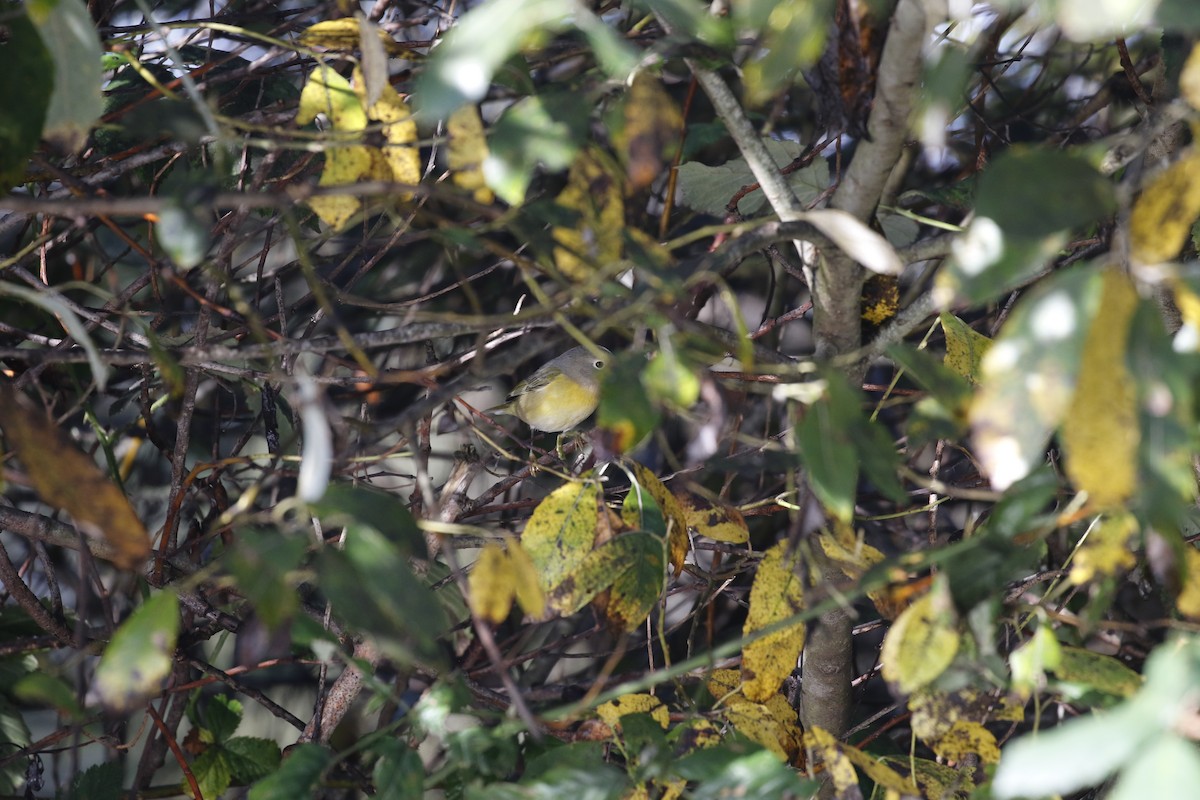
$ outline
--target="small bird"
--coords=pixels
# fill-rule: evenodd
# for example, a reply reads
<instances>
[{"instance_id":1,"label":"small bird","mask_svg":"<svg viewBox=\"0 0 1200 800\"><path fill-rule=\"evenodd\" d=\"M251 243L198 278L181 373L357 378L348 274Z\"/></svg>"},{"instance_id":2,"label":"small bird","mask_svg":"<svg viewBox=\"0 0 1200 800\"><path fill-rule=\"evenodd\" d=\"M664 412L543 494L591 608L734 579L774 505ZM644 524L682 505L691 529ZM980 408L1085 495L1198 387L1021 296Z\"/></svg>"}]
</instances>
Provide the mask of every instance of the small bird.
<instances>
[{"instance_id":1,"label":"small bird","mask_svg":"<svg viewBox=\"0 0 1200 800\"><path fill-rule=\"evenodd\" d=\"M546 363L510 392L507 402L488 410L493 414L505 414L517 417L533 429L548 432L563 432L578 425L594 412L599 402L601 374L608 361L604 358L595 356L587 348L580 346L567 351ZM612 353L604 348L598 348L608 357Z\"/></svg>"}]
</instances>

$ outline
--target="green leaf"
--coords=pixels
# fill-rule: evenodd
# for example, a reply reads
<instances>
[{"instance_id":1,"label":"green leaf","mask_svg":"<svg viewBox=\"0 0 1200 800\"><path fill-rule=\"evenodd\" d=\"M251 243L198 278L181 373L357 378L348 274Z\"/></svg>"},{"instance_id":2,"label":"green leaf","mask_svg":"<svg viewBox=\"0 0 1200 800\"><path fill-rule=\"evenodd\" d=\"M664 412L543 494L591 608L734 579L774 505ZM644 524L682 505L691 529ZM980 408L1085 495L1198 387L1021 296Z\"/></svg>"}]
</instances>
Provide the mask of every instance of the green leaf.
<instances>
[{"instance_id":1,"label":"green leaf","mask_svg":"<svg viewBox=\"0 0 1200 800\"><path fill-rule=\"evenodd\" d=\"M605 751L608 743L596 742L574 742L566 745L548 737L542 745L544 751L532 755L528 753L523 778L527 782L536 782L542 780L547 773L556 768L563 768L587 770L603 768Z\"/></svg>"},{"instance_id":2,"label":"green leaf","mask_svg":"<svg viewBox=\"0 0 1200 800\"><path fill-rule=\"evenodd\" d=\"M231 737L241 723L243 712L243 707L241 702L234 698L220 695L214 695L203 705L202 726L212 734L213 742L222 743Z\"/></svg>"},{"instance_id":3,"label":"green leaf","mask_svg":"<svg viewBox=\"0 0 1200 800\"><path fill-rule=\"evenodd\" d=\"M192 772L198 783L201 796L205 798L218 797L224 793L231 784L231 774L229 762L223 749L215 746L206 750L194 759L191 765ZM185 778L180 781L186 793L190 784Z\"/></svg>"},{"instance_id":4,"label":"green leaf","mask_svg":"<svg viewBox=\"0 0 1200 800\"><path fill-rule=\"evenodd\" d=\"M449 759L469 774L493 777L502 777L511 773L516 767L519 753L514 729L487 729L474 727L451 732L446 739Z\"/></svg>"},{"instance_id":5,"label":"green leaf","mask_svg":"<svg viewBox=\"0 0 1200 800\"><path fill-rule=\"evenodd\" d=\"M327 525L352 525L357 524L369 526L381 534L405 556L414 555L423 557L426 553L426 543L414 517L397 495L357 484L336 483L329 486L320 501L311 506Z\"/></svg>"},{"instance_id":6,"label":"green leaf","mask_svg":"<svg viewBox=\"0 0 1200 800\"><path fill-rule=\"evenodd\" d=\"M689 162L680 166L678 172L679 188L682 204L694 210L720 217L727 215L726 206L738 191L757 182L744 158L736 158L717 166L709 166L696 162ZM829 166L819 157L809 166L791 173L785 177L802 205L813 201L829 186ZM801 143L764 138L763 142L775 163L781 168L790 164L804 149ZM752 216L762 209L766 201L761 191L756 190L739 200L738 208L744 215Z\"/></svg>"},{"instance_id":7,"label":"green leaf","mask_svg":"<svg viewBox=\"0 0 1200 800\"><path fill-rule=\"evenodd\" d=\"M155 239L179 269L186 271L202 264L206 257L210 246L209 225L204 218L202 209L194 208L185 208L179 205L171 204L163 207L158 215L158 221L154 228Z\"/></svg>"},{"instance_id":8,"label":"green leaf","mask_svg":"<svg viewBox=\"0 0 1200 800\"><path fill-rule=\"evenodd\" d=\"M30 11L44 45L54 59L54 86L46 116L43 136L67 152L74 152L82 148L89 132L104 111L104 102L101 90L103 79L101 60L104 52L93 21L83 0L57 0L52 11L42 14ZM24 73L21 83L30 73Z\"/></svg>"},{"instance_id":9,"label":"green leaf","mask_svg":"<svg viewBox=\"0 0 1200 800\"><path fill-rule=\"evenodd\" d=\"M688 794L695 800L724 800L730 797L809 797L816 788L817 783L804 779L800 774L769 751L753 746L746 746L727 742L718 747L706 749L689 755L676 762L676 770L680 776L699 783Z\"/></svg>"},{"instance_id":10,"label":"green leaf","mask_svg":"<svg viewBox=\"0 0 1200 800\"><path fill-rule=\"evenodd\" d=\"M374 528L359 526L347 530L345 552L327 548L321 552L317 564L321 588L330 599L335 613L358 629L374 634L382 648L393 657L405 662L437 659L442 655L436 640L446 631L447 623L443 611L432 591L412 571L404 557L392 543Z\"/></svg>"},{"instance_id":11,"label":"green leaf","mask_svg":"<svg viewBox=\"0 0 1200 800\"><path fill-rule=\"evenodd\" d=\"M798 71L812 66L821 57L829 21L835 12L831 0L809 0L805 2L774 2L770 0L747 0L732 6L737 29L760 28L760 45L742 66L743 79L749 104L760 105L788 86Z\"/></svg>"},{"instance_id":12,"label":"green leaf","mask_svg":"<svg viewBox=\"0 0 1200 800\"><path fill-rule=\"evenodd\" d=\"M292 617L299 605L299 598L295 590L295 581L288 577L301 563L308 545L302 538L286 536L275 530L238 529L235 533L235 545L224 556L225 563L237 582L238 589L252 602L258 615L269 628L276 629Z\"/></svg>"},{"instance_id":13,"label":"green leaf","mask_svg":"<svg viewBox=\"0 0 1200 800\"><path fill-rule=\"evenodd\" d=\"M1085 267L1053 275L1021 300L983 360L980 388L970 411L973 440L979 459L996 490L1005 490L1043 460L1049 438L1066 413L1074 393L1085 343L1099 300L1099 273Z\"/></svg>"},{"instance_id":14,"label":"green leaf","mask_svg":"<svg viewBox=\"0 0 1200 800\"><path fill-rule=\"evenodd\" d=\"M604 24L589 11L566 0L488 0L460 17L429 58L425 70L418 78L413 94L420 115L427 118L442 119L466 102L480 101L486 94L497 70L540 32L555 33L575 25L588 38L602 63L613 77L624 78L627 66L636 63L629 56L628 46L624 46L595 26Z\"/></svg>"},{"instance_id":15,"label":"green leaf","mask_svg":"<svg viewBox=\"0 0 1200 800\"><path fill-rule=\"evenodd\" d=\"M579 102L578 94L561 91L548 91L542 94L523 98L507 108L491 128L488 135L489 153L483 164L485 180L500 198L512 205L524 203L526 192L538 166L553 172L567 169L573 162L588 133L588 106Z\"/></svg>"},{"instance_id":16,"label":"green leaf","mask_svg":"<svg viewBox=\"0 0 1200 800\"><path fill-rule=\"evenodd\" d=\"M123 762L115 759L91 767L79 774L75 775L70 785L61 796L61 800L118 800L125 796L122 787L124 776Z\"/></svg>"},{"instance_id":17,"label":"green leaf","mask_svg":"<svg viewBox=\"0 0 1200 800\"><path fill-rule=\"evenodd\" d=\"M866 417L860 409L863 398L861 393L853 389L837 373L827 373L825 377L826 383L825 392L809 406L797 428L797 436L801 455L818 498L840 519L847 522L852 516L860 468L881 492L889 497L902 502L906 494L897 476L898 459L893 441L881 424Z\"/></svg>"},{"instance_id":18,"label":"green leaf","mask_svg":"<svg viewBox=\"0 0 1200 800\"><path fill-rule=\"evenodd\" d=\"M534 782L521 782L526 791L520 797L525 798L531 796L537 800L561 800L566 797L575 800L615 800L623 796L631 780L621 771L608 763L588 769L565 766L552 768ZM481 796L490 800L490 795Z\"/></svg>"},{"instance_id":19,"label":"green leaf","mask_svg":"<svg viewBox=\"0 0 1200 800\"><path fill-rule=\"evenodd\" d=\"M80 719L84 713L76 697L76 692L58 676L39 671L25 676L12 686L12 695L26 704L48 706L71 718Z\"/></svg>"},{"instance_id":20,"label":"green leaf","mask_svg":"<svg viewBox=\"0 0 1200 800\"><path fill-rule=\"evenodd\" d=\"M1179 796L1184 787L1200 786L1200 755L1195 744L1174 733L1162 733L1146 745L1138 755L1121 774L1113 788L1106 796L1107 800L1140 800L1150 798Z\"/></svg>"},{"instance_id":21,"label":"green leaf","mask_svg":"<svg viewBox=\"0 0 1200 800\"><path fill-rule=\"evenodd\" d=\"M597 413L597 427L603 431L606 437L605 447L611 452L617 454L629 452L639 445L657 426L662 416L645 391L629 391L629 386L639 386L646 361L636 353L618 353L611 360L601 387L601 396Z\"/></svg>"},{"instance_id":22,"label":"green leaf","mask_svg":"<svg viewBox=\"0 0 1200 800\"><path fill-rule=\"evenodd\" d=\"M324 748L315 744L306 743L292 746L278 771L253 786L248 793L248 800L294 800L298 798L311 796L318 785L323 773L332 763L332 755Z\"/></svg>"},{"instance_id":23,"label":"green leaf","mask_svg":"<svg viewBox=\"0 0 1200 800\"><path fill-rule=\"evenodd\" d=\"M849 521L853 515L859 468L859 463L849 428L851 421L845 413L845 409L836 407L829 401L828 394L824 394L807 408L796 430L798 444L813 490L824 506L835 516L844 521Z\"/></svg>"},{"instance_id":24,"label":"green leaf","mask_svg":"<svg viewBox=\"0 0 1200 800\"><path fill-rule=\"evenodd\" d=\"M682 36L690 38L716 48L731 48L735 43L732 24L727 17L712 14L707 7L684 0L641 0L634 5L647 8L663 18L674 29Z\"/></svg>"},{"instance_id":25,"label":"green leaf","mask_svg":"<svg viewBox=\"0 0 1200 800\"><path fill-rule=\"evenodd\" d=\"M371 745L371 751L379 755L374 767L372 775L377 797L381 800L422 800L424 796L425 769L419 754L413 749L394 739L383 739Z\"/></svg>"},{"instance_id":26,"label":"green leaf","mask_svg":"<svg viewBox=\"0 0 1200 800\"><path fill-rule=\"evenodd\" d=\"M120 626L105 650L96 671L95 687L100 700L109 708L119 711L131 709L159 691L162 683L170 673L179 629L179 600L173 592L165 591L154 594Z\"/></svg>"},{"instance_id":27,"label":"green leaf","mask_svg":"<svg viewBox=\"0 0 1200 800\"><path fill-rule=\"evenodd\" d=\"M0 189L6 190L22 179L27 161L39 142L53 91L55 65L35 26L19 6L6 5L6 13L9 36L0 46L0 73L21 78L0 81Z\"/></svg>"},{"instance_id":28,"label":"green leaf","mask_svg":"<svg viewBox=\"0 0 1200 800\"><path fill-rule=\"evenodd\" d=\"M995 505L985 523L987 533L1010 540L1040 525L1044 521L1039 519L1056 496L1059 486L1058 478L1051 467L1041 466L1012 486Z\"/></svg>"},{"instance_id":29,"label":"green leaf","mask_svg":"<svg viewBox=\"0 0 1200 800\"><path fill-rule=\"evenodd\" d=\"M278 744L271 740L254 737L233 737L224 743L223 747L233 783L237 785L246 785L266 777L277 770L281 762L281 753Z\"/></svg>"},{"instance_id":30,"label":"green leaf","mask_svg":"<svg viewBox=\"0 0 1200 800\"><path fill-rule=\"evenodd\" d=\"M1038 797L1072 792L1101 782L1127 762L1153 731L1146 718L1127 705L1107 713L1077 718L1036 736L1022 736L1005 747L992 785L993 795L1000 800L1025 796Z\"/></svg>"},{"instance_id":31,"label":"green leaf","mask_svg":"<svg viewBox=\"0 0 1200 800\"><path fill-rule=\"evenodd\" d=\"M4 695L0 693L0 751L12 752L30 745L32 741L29 730L22 714ZM0 791L14 796L23 785L26 763L20 759L0 768Z\"/></svg>"},{"instance_id":32,"label":"green leaf","mask_svg":"<svg viewBox=\"0 0 1200 800\"><path fill-rule=\"evenodd\" d=\"M1141 304L1131 323L1126 361L1138 393L1138 426L1142 432L1138 452L1140 491L1133 501L1142 519L1167 530L1177 527L1194 504L1197 488L1192 457L1197 447L1195 421L1195 390L1198 364L1195 355L1176 351L1164 326L1161 312L1150 304Z\"/></svg>"},{"instance_id":33,"label":"green leaf","mask_svg":"<svg viewBox=\"0 0 1200 800\"><path fill-rule=\"evenodd\" d=\"M1097 222L1114 212L1116 205L1111 181L1100 173L1087 159L1061 150L1023 147L1014 147L1007 150L988 165L980 177L976 210L978 216L992 218L1007 236L1036 239Z\"/></svg>"}]
</instances>

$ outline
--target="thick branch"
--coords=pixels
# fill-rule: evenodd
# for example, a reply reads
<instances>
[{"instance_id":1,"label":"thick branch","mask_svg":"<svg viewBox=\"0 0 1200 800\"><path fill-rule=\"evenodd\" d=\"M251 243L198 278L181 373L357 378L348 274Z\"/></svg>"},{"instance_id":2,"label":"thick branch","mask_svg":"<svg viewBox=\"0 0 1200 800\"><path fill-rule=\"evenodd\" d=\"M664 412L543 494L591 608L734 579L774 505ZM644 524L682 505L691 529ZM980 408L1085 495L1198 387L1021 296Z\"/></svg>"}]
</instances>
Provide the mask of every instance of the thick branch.
<instances>
[{"instance_id":1,"label":"thick branch","mask_svg":"<svg viewBox=\"0 0 1200 800\"><path fill-rule=\"evenodd\" d=\"M872 217L888 179L908 137L908 125L917 94L923 61L921 55L934 23L945 18L945 2L941 0L900 0L893 15L878 68L876 92L867 127L868 137L858 143L854 156L831 200L832 207L844 210L865 222Z\"/></svg>"}]
</instances>

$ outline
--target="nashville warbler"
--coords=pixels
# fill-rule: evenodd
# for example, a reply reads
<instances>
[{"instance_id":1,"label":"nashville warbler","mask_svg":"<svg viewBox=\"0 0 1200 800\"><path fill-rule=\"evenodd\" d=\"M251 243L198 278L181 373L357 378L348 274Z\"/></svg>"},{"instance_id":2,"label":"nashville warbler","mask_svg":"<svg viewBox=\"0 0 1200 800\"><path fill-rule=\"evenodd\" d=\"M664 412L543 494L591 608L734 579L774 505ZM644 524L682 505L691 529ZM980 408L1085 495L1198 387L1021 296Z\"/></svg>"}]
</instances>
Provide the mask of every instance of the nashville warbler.
<instances>
[{"instance_id":1,"label":"nashville warbler","mask_svg":"<svg viewBox=\"0 0 1200 800\"><path fill-rule=\"evenodd\" d=\"M571 429L591 415L598 405L600 393L600 375L606 365L606 359L593 355L586 347L578 346L549 361L511 391L507 402L488 411L494 414L505 414L517 417L533 429L548 432L561 432ZM606 348L599 348L606 355L612 355Z\"/></svg>"}]
</instances>

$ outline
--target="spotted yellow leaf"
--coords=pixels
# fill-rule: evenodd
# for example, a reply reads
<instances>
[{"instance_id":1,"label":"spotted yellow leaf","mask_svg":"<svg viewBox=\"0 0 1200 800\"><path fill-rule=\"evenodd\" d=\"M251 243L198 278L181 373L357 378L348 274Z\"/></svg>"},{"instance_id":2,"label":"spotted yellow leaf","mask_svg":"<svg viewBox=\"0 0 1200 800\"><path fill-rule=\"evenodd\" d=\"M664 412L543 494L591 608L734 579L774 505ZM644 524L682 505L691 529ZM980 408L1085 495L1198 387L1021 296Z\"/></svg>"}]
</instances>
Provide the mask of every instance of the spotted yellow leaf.
<instances>
[{"instance_id":1,"label":"spotted yellow leaf","mask_svg":"<svg viewBox=\"0 0 1200 800\"><path fill-rule=\"evenodd\" d=\"M482 166L489 153L482 120L478 109L473 105L464 105L450 115L446 124L449 138L447 159L452 181L458 186L472 193L474 200L482 204L491 204L495 198L492 191L485 182Z\"/></svg>"},{"instance_id":2,"label":"spotted yellow leaf","mask_svg":"<svg viewBox=\"0 0 1200 800\"><path fill-rule=\"evenodd\" d=\"M694 494L686 493L678 496L688 528L695 531L699 535L718 541L741 545L749 540L748 527L742 514L734 507L716 503Z\"/></svg>"},{"instance_id":3,"label":"spotted yellow leaf","mask_svg":"<svg viewBox=\"0 0 1200 800\"><path fill-rule=\"evenodd\" d=\"M1091 581L1098 576L1106 577L1120 574L1136 566L1136 558L1132 549L1133 540L1138 531L1138 525L1135 516L1126 512L1117 512L1106 516L1087 532L1087 536L1074 556L1069 580L1076 585Z\"/></svg>"},{"instance_id":4,"label":"spotted yellow leaf","mask_svg":"<svg viewBox=\"0 0 1200 800\"><path fill-rule=\"evenodd\" d=\"M892 798L921 796L911 781L874 757L851 745L839 741L827 731L818 727L805 731L805 745L813 749L825 765L838 792L837 796L853 796L858 783L856 769L861 771L886 792L886 797Z\"/></svg>"},{"instance_id":5,"label":"spotted yellow leaf","mask_svg":"<svg viewBox=\"0 0 1200 800\"><path fill-rule=\"evenodd\" d=\"M939 317L946 339L946 354L944 358L944 365L972 383L978 383L980 378L982 359L992 343L991 339L977 332L956 316L944 312Z\"/></svg>"},{"instance_id":6,"label":"spotted yellow leaf","mask_svg":"<svg viewBox=\"0 0 1200 800\"><path fill-rule=\"evenodd\" d=\"M1130 254L1134 263L1155 264L1172 260L1179 254L1187 240L1193 224L1200 215L1200 153L1193 151L1169 167L1146 186L1135 203L1130 218Z\"/></svg>"},{"instance_id":7,"label":"spotted yellow leaf","mask_svg":"<svg viewBox=\"0 0 1200 800\"><path fill-rule=\"evenodd\" d=\"M1065 471L1076 487L1087 492L1091 503L1102 508L1120 504L1132 496L1137 488L1139 430L1137 392L1135 382L1126 363L1127 342L1131 321L1138 304L1138 295L1130 279L1113 267L1104 272L1100 305L1085 341L1079 377L1059 434L1065 451Z\"/></svg>"},{"instance_id":8,"label":"spotted yellow leaf","mask_svg":"<svg viewBox=\"0 0 1200 800\"><path fill-rule=\"evenodd\" d=\"M788 541L781 541L768 550L759 564L750 594L749 611L742 633L749 634L796 615L804 609L803 587L798 572L798 552L790 551ZM797 622L754 641L744 648L742 666L743 690L747 699L758 702L765 701L778 692L784 680L795 669L805 641L806 627L803 622Z\"/></svg>"},{"instance_id":9,"label":"spotted yellow leaf","mask_svg":"<svg viewBox=\"0 0 1200 800\"><path fill-rule=\"evenodd\" d=\"M644 491L653 499L662 513L666 524L669 552L669 562L676 574L680 573L689 548L688 527L688 519L684 507L677 498L652 471L638 462L630 461L628 465L635 479L635 485L631 488L631 492Z\"/></svg>"},{"instance_id":10,"label":"spotted yellow leaf","mask_svg":"<svg viewBox=\"0 0 1200 800\"><path fill-rule=\"evenodd\" d=\"M929 744L940 758L951 761L960 762L969 756L977 756L983 763L992 764L999 763L1000 752L995 736L980 723L966 720L958 720L940 737Z\"/></svg>"},{"instance_id":11,"label":"spotted yellow leaf","mask_svg":"<svg viewBox=\"0 0 1200 800\"><path fill-rule=\"evenodd\" d=\"M784 761L790 763L799 755L801 736L798 726L794 719L796 715L794 711L789 712L794 721L781 720L773 710L766 705L742 700L737 700L725 706L725 716L729 723L747 738L759 744L779 756Z\"/></svg>"},{"instance_id":12,"label":"spotted yellow leaf","mask_svg":"<svg viewBox=\"0 0 1200 800\"><path fill-rule=\"evenodd\" d=\"M885 636L880 656L883 677L900 694L909 694L931 683L950 665L958 651L959 636L948 588L943 581L935 581L931 591L913 603L898 616Z\"/></svg>"},{"instance_id":13,"label":"spotted yellow leaf","mask_svg":"<svg viewBox=\"0 0 1200 800\"><path fill-rule=\"evenodd\" d=\"M620 141L624 154L630 186L634 190L646 188L662 173L665 158L672 154L667 151L679 141L683 125L682 114L657 77L643 70L634 77L624 109L624 127Z\"/></svg>"},{"instance_id":14,"label":"spotted yellow leaf","mask_svg":"<svg viewBox=\"0 0 1200 800\"><path fill-rule=\"evenodd\" d=\"M568 183L556 199L557 204L579 215L573 227L555 226L551 234L557 245L553 251L556 267L568 279L581 282L589 278L597 268L606 266L620 258L623 249L624 201L621 186L616 178L614 169L598 151L589 148L577 157L568 174Z\"/></svg>"},{"instance_id":15,"label":"spotted yellow leaf","mask_svg":"<svg viewBox=\"0 0 1200 800\"><path fill-rule=\"evenodd\" d=\"M360 49L362 45L362 25L357 17L346 17L318 22L301 32L298 38L299 43L307 47L319 47L332 51L351 51ZM371 26L387 51L394 55L406 52L408 48L395 41L387 32L375 26Z\"/></svg>"},{"instance_id":16,"label":"spotted yellow leaf","mask_svg":"<svg viewBox=\"0 0 1200 800\"><path fill-rule=\"evenodd\" d=\"M599 515L599 485L594 481L566 483L543 499L535 509L521 536L521 544L537 572L539 585L545 592L554 589L579 566L593 549Z\"/></svg>"},{"instance_id":17,"label":"spotted yellow leaf","mask_svg":"<svg viewBox=\"0 0 1200 800\"><path fill-rule=\"evenodd\" d=\"M658 698L648 694L627 694L597 707L596 714L613 730L620 730L620 719L625 716L638 713L645 713L650 715L664 730L668 728L670 715L666 706Z\"/></svg>"}]
</instances>

